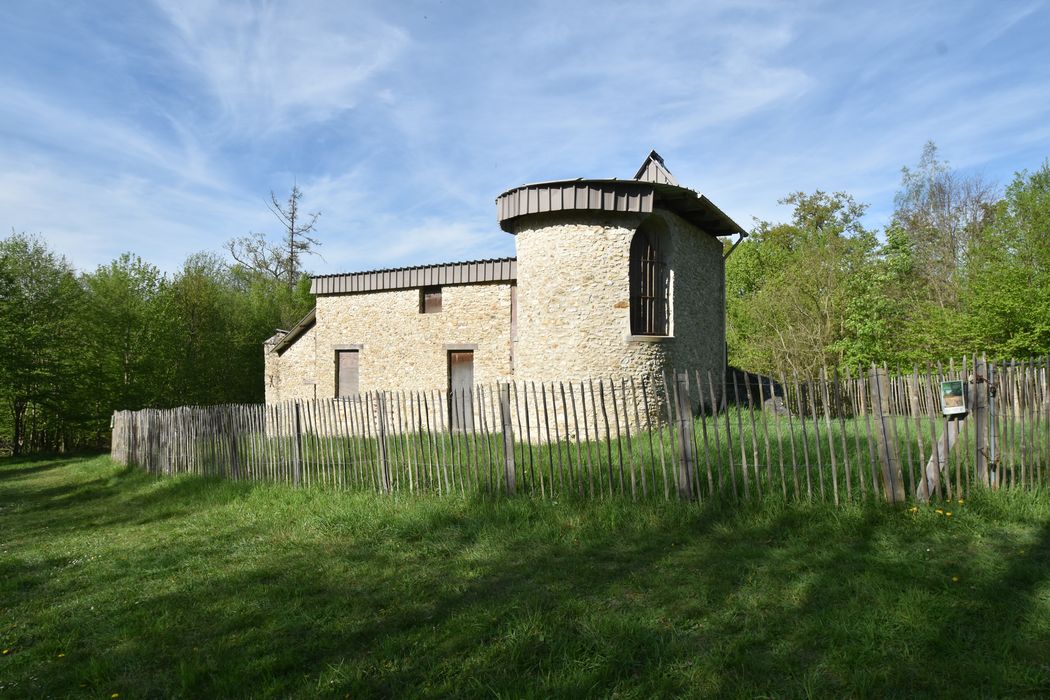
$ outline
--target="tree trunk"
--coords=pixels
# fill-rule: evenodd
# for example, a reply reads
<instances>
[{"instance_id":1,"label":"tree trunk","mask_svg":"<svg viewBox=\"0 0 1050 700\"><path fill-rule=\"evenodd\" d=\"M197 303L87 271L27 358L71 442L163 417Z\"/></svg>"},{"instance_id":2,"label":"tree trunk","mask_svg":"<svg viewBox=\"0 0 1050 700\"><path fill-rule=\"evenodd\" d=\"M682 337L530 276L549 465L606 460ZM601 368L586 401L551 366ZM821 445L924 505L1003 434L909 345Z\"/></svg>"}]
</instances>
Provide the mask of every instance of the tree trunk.
<instances>
[{"instance_id":1,"label":"tree trunk","mask_svg":"<svg viewBox=\"0 0 1050 700\"><path fill-rule=\"evenodd\" d=\"M12 451L15 456L21 455L21 444L23 439L24 427L24 419L26 408L26 402L14 401L12 404L12 409L14 421L14 427Z\"/></svg>"}]
</instances>

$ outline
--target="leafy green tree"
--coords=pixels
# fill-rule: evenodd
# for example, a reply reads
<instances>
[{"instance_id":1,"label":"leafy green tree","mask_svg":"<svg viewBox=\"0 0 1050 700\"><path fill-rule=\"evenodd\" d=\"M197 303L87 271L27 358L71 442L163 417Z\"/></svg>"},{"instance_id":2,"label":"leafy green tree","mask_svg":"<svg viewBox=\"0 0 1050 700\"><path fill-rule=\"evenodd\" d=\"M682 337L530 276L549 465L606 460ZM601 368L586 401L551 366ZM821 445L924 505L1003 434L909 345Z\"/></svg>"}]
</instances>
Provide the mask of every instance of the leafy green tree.
<instances>
[{"instance_id":1,"label":"leafy green tree","mask_svg":"<svg viewBox=\"0 0 1050 700\"><path fill-rule=\"evenodd\" d=\"M1035 173L1019 172L1006 190L1005 197L995 209L992 222L984 228L968 260L965 285L965 322L969 343L974 347L1008 357L1027 357L1050 353L1050 164L1045 163Z\"/></svg>"},{"instance_id":2,"label":"leafy green tree","mask_svg":"<svg viewBox=\"0 0 1050 700\"><path fill-rule=\"evenodd\" d=\"M308 278L301 275L294 286L257 269L229 265L215 254L200 253L189 257L181 269L170 278L130 252L90 273L77 276L72 267L37 238L16 234L0 242L0 342L5 350L0 358L0 450L42 450L105 443L113 410L234 402L263 401L263 342L278 327L289 327L312 307Z\"/></svg>"},{"instance_id":3,"label":"leafy green tree","mask_svg":"<svg viewBox=\"0 0 1050 700\"><path fill-rule=\"evenodd\" d=\"M101 266L93 273L82 276L87 295L85 340L91 355L94 378L99 384L99 391L93 392L94 401L105 417L114 409L134 409L154 405L163 398L164 351L160 344L163 326L171 320L163 304L163 291L167 282L158 268L129 253L125 253L107 266Z\"/></svg>"},{"instance_id":4,"label":"leafy green tree","mask_svg":"<svg viewBox=\"0 0 1050 700\"><path fill-rule=\"evenodd\" d=\"M226 402L229 398L228 386L236 377L239 370L230 358L230 332L237 309L236 296L226 264L215 255L199 253L189 257L165 290L165 305L171 309L172 320L165 329L164 345L167 349L166 358L170 370L167 394L170 398L179 397L179 403L203 405Z\"/></svg>"},{"instance_id":5,"label":"leafy green tree","mask_svg":"<svg viewBox=\"0 0 1050 700\"><path fill-rule=\"evenodd\" d=\"M842 336L832 345L838 352L841 363L853 368L866 367L871 364L898 359L900 354L899 337L900 323L906 315L913 296L910 291L913 268L911 252L904 235L899 229L891 229L883 246L877 248L877 256L874 246L864 252L864 263L857 266L846 282L846 304Z\"/></svg>"},{"instance_id":6,"label":"leafy green tree","mask_svg":"<svg viewBox=\"0 0 1050 700\"><path fill-rule=\"evenodd\" d=\"M257 322L269 328L268 338L276 327L289 327L304 316L314 306L314 297L310 293L310 278L304 274L293 287L288 287L283 281L272 278L265 273L239 264L234 264L229 270L230 279L240 292L249 297L252 314L258 316Z\"/></svg>"},{"instance_id":7,"label":"leafy green tree","mask_svg":"<svg viewBox=\"0 0 1050 700\"><path fill-rule=\"evenodd\" d=\"M789 224L760 223L727 263L727 303L728 337L731 362L756 371L811 375L824 365L840 365L848 351L844 342L850 331L850 302L857 282L867 275L877 240L860 222L865 208L846 193L829 194L819 191L812 194L794 193L781 202L795 207Z\"/></svg>"},{"instance_id":8,"label":"leafy green tree","mask_svg":"<svg viewBox=\"0 0 1050 700\"><path fill-rule=\"evenodd\" d=\"M16 455L25 449L51 448L69 443L83 418L82 401L85 392L80 320L85 296L73 269L65 259L51 251L40 239L20 234L13 234L0 242L0 348L0 393L4 396L10 421L11 448Z\"/></svg>"},{"instance_id":9,"label":"leafy green tree","mask_svg":"<svg viewBox=\"0 0 1050 700\"><path fill-rule=\"evenodd\" d=\"M262 343L280 326L286 327L306 313L312 305L308 278L304 277L291 289L284 282L238 265L231 267L215 254L199 253L189 257L183 267L163 288L161 305L167 318L159 345L167 368L165 405L258 402L264 399Z\"/></svg>"}]
</instances>

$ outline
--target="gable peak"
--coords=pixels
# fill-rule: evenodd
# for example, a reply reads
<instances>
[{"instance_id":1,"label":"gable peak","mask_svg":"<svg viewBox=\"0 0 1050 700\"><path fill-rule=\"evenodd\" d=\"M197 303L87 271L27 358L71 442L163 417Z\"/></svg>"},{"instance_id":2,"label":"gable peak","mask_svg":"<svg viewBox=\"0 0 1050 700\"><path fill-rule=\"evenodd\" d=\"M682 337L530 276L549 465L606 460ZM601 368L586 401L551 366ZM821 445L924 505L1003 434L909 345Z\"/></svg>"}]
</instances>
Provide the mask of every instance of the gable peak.
<instances>
[{"instance_id":1,"label":"gable peak","mask_svg":"<svg viewBox=\"0 0 1050 700\"><path fill-rule=\"evenodd\" d=\"M662 157L654 150L651 151L634 176L634 180L650 182L660 184L667 184L679 187L679 183L667 168Z\"/></svg>"}]
</instances>

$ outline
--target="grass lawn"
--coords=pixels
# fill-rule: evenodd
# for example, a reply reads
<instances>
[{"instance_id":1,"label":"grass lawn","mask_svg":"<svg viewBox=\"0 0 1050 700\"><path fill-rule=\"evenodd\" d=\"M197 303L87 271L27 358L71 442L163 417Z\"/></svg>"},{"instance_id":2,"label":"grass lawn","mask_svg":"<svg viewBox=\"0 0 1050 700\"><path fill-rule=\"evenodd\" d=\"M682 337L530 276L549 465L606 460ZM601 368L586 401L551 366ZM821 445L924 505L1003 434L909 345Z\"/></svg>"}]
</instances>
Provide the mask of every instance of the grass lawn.
<instances>
[{"instance_id":1,"label":"grass lawn","mask_svg":"<svg viewBox=\"0 0 1050 700\"><path fill-rule=\"evenodd\" d=\"M1045 493L976 493L964 503L910 510L877 505L825 506L765 502L735 510L664 502L500 500L372 495L185 477L157 479L98 457L0 461L0 697L358 697L365 696L592 697L717 696L740 697L1050 697L1050 497Z\"/></svg>"}]
</instances>

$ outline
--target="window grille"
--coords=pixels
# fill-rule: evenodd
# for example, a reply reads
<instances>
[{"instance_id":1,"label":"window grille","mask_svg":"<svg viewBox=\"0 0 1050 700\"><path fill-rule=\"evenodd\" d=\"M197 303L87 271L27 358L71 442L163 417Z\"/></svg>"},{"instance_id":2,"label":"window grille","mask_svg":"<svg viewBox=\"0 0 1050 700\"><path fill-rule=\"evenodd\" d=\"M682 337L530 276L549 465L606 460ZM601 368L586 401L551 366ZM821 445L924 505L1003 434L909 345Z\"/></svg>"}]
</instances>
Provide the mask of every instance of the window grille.
<instances>
[{"instance_id":1,"label":"window grille","mask_svg":"<svg viewBox=\"0 0 1050 700\"><path fill-rule=\"evenodd\" d=\"M630 294L631 334L636 335L647 335L658 336L669 335L669 271L660 249L658 237L648 230L640 229L635 235L630 252Z\"/></svg>"}]
</instances>

